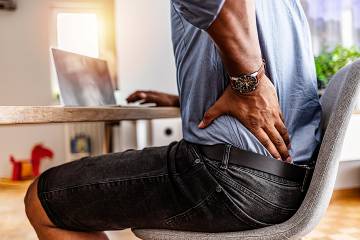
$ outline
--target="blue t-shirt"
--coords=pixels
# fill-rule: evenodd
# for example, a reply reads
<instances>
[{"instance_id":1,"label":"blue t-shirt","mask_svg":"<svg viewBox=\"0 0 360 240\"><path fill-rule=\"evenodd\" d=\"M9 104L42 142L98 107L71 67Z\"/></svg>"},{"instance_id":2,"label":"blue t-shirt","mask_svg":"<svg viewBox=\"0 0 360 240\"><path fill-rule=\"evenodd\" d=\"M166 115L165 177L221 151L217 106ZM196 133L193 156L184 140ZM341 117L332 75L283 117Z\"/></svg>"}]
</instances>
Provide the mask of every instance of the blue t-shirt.
<instances>
[{"instance_id":1,"label":"blue t-shirt","mask_svg":"<svg viewBox=\"0 0 360 240\"><path fill-rule=\"evenodd\" d=\"M218 51L214 43L205 31L216 18L224 4L224 0L201 1L197 0L172 0L171 10L172 24L172 35L177 71L177 81L180 100L184 139L190 142L210 145L220 143L228 143L238 148L266 155L271 156L264 146L259 142L255 136L236 119L230 116L223 116L217 119L207 129L199 129L198 125L207 109L214 104L221 95L228 84L228 80L226 72ZM273 83L276 89L280 105L291 140L292 147L290 154L296 164L304 164L308 162L320 141L320 128L321 108L317 94L317 88L314 58L312 50L310 33L307 21L299 0L256 0L257 27L263 57L267 63L266 67L267 75Z\"/></svg>"}]
</instances>

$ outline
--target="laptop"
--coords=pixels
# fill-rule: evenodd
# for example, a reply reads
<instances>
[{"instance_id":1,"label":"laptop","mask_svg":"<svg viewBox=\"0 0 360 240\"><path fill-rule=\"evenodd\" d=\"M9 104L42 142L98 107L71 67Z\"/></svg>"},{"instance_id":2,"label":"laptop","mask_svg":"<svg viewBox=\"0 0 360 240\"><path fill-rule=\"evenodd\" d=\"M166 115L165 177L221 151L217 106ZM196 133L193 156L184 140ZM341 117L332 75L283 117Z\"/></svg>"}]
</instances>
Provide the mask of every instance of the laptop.
<instances>
[{"instance_id":1,"label":"laptop","mask_svg":"<svg viewBox=\"0 0 360 240\"><path fill-rule=\"evenodd\" d=\"M60 91L60 96L62 104L66 106L117 106L114 94L114 88L112 84L111 78L107 62L101 59L88 57L86 56L52 48L52 53L57 74Z\"/></svg>"}]
</instances>

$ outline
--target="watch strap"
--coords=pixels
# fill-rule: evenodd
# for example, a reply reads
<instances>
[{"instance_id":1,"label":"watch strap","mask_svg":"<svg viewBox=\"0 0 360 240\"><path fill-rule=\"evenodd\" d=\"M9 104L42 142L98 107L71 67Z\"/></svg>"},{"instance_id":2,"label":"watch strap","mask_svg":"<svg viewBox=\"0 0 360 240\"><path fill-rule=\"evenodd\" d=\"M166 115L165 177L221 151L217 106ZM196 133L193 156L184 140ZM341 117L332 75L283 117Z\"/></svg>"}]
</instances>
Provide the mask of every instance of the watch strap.
<instances>
[{"instance_id":1,"label":"watch strap","mask_svg":"<svg viewBox=\"0 0 360 240\"><path fill-rule=\"evenodd\" d=\"M256 77L258 81L259 80L263 78L265 74L265 62L264 59L259 69L256 71L252 73L248 74L242 74L238 77L235 77L229 76L230 78L230 80L235 80L235 81L239 79L244 76L247 76Z\"/></svg>"},{"instance_id":2,"label":"watch strap","mask_svg":"<svg viewBox=\"0 0 360 240\"><path fill-rule=\"evenodd\" d=\"M264 77L265 75L265 63L264 60L260 68L257 72L257 75L255 76L258 80L258 81Z\"/></svg>"}]
</instances>

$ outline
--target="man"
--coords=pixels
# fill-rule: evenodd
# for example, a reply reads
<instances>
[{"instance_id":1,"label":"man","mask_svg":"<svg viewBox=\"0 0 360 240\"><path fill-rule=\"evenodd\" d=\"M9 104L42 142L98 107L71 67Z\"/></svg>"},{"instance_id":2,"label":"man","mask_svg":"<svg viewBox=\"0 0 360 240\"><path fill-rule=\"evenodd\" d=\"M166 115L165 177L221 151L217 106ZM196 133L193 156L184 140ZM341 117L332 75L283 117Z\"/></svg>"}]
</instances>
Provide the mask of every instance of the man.
<instances>
[{"instance_id":1,"label":"man","mask_svg":"<svg viewBox=\"0 0 360 240\"><path fill-rule=\"evenodd\" d=\"M307 188L309 168L301 165L312 165L312 160L320 139L319 125L321 110L316 91L316 79L308 26L299 0L219 0L206 1L188 0L172 0L172 35L176 60L179 97L153 92L137 92L128 97L129 101L145 100L168 106L180 105L183 124L184 140L162 147L149 148L139 151L131 150L121 153L83 159L48 170L30 187L25 200L27 214L40 239L108 239L102 231L129 228L160 228L191 231L220 232L259 228L282 222L290 218L300 205Z\"/></svg>"}]
</instances>

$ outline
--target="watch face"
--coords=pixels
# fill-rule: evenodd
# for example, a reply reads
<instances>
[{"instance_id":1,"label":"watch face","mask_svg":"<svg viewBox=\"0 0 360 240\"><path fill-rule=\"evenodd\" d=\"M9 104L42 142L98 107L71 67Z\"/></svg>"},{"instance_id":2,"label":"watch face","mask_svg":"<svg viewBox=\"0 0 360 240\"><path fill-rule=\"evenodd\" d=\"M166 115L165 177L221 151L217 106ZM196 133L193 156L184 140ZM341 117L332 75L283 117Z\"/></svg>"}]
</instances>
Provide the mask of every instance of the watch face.
<instances>
[{"instance_id":1,"label":"watch face","mask_svg":"<svg viewBox=\"0 0 360 240\"><path fill-rule=\"evenodd\" d=\"M232 88L237 91L241 93L248 93L253 91L256 89L258 82L257 78L252 76L243 76L239 78L231 81L232 83Z\"/></svg>"}]
</instances>

